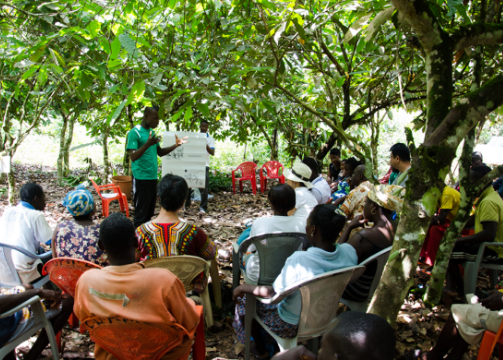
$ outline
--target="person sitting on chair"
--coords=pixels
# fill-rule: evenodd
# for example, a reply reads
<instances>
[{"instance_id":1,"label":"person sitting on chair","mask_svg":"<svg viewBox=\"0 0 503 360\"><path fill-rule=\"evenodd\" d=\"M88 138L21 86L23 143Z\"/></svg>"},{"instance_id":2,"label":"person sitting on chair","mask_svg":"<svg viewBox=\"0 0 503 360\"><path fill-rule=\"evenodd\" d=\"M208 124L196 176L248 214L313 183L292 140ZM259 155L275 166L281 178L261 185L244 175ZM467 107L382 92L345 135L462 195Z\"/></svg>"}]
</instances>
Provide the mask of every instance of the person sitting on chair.
<instances>
[{"instance_id":1,"label":"person sitting on chair","mask_svg":"<svg viewBox=\"0 0 503 360\"><path fill-rule=\"evenodd\" d=\"M177 323L186 330L188 335L184 336L182 343L162 357L162 359L178 359L189 352L199 319L194 302L185 297L185 290L181 281L168 270L159 268L151 268L145 269L143 265L135 262L135 251L137 244L133 223L121 213L113 213L101 223L100 230L99 247L107 253L110 266L100 269L89 270L82 274L76 286L74 312L81 322L93 317L104 318L119 317L140 322L146 322L152 325L161 325ZM104 350L100 345L96 343L95 352L95 358L99 360L107 360L116 359L113 355ZM185 199L186 193L182 193L179 198Z\"/></svg>"},{"instance_id":2,"label":"person sitting on chair","mask_svg":"<svg viewBox=\"0 0 503 360\"><path fill-rule=\"evenodd\" d=\"M355 170L349 181L353 188L348 195L337 200L333 204L337 206L341 203L340 209L345 213L349 220L350 220L363 214L363 210L368 193L373 186L367 179L365 176L365 165L359 165Z\"/></svg>"},{"instance_id":3,"label":"person sitting on chair","mask_svg":"<svg viewBox=\"0 0 503 360\"><path fill-rule=\"evenodd\" d=\"M345 229L339 240L340 244L348 243L354 247L358 256L358 264L363 261L392 245L398 223L391 218L393 211L401 212L403 204L403 197L406 189L395 185L379 185L372 188L368 193L363 212L359 217L355 217ZM377 270L377 261L373 261L366 267L365 271L357 281L348 285L343 295L344 299L360 302L366 301L368 296L368 292ZM367 222L371 222L374 226L362 230L350 236L353 230L363 226Z\"/></svg>"},{"instance_id":4,"label":"person sitting on chair","mask_svg":"<svg viewBox=\"0 0 503 360\"><path fill-rule=\"evenodd\" d=\"M39 296L42 299L49 301L51 306L47 309L43 302L42 307L45 311L45 315L50 321L56 335L66 323L73 310L73 298L64 294L51 290L43 289L35 289L30 285L23 285L7 289L0 289L0 314L4 313L22 304L35 296ZM13 341L35 325L35 321L31 312L30 307L26 307L15 314L0 320L0 348L11 341ZM49 343L49 339L44 328L40 333L35 343L27 354L22 357L25 360L37 359ZM16 360L15 351L13 351L4 357L5 360ZM53 351L59 351L56 349L50 349Z\"/></svg>"},{"instance_id":5,"label":"person sitting on chair","mask_svg":"<svg viewBox=\"0 0 503 360\"><path fill-rule=\"evenodd\" d=\"M312 183L313 187L311 190L311 192L316 199L319 204L326 204L329 200L331 195L331 191L330 186L320 173L319 168L318 162L314 159L309 157L305 157L302 161L304 164L308 165L312 172L310 179L311 184Z\"/></svg>"},{"instance_id":6,"label":"person sitting on chair","mask_svg":"<svg viewBox=\"0 0 503 360\"><path fill-rule=\"evenodd\" d=\"M303 223L303 227L305 226L309 215L313 209L318 203L316 199L309 190L313 187L313 186L309 179L311 178L312 171L306 164L300 163L296 163L292 169L285 169L284 176L285 174L286 183L294 189L296 194L296 200L295 207L288 214L297 218Z\"/></svg>"},{"instance_id":7,"label":"person sitting on chair","mask_svg":"<svg viewBox=\"0 0 503 360\"><path fill-rule=\"evenodd\" d=\"M339 182L338 187L335 192L331 196L331 200L335 205L335 201L342 198L345 200L346 197L349 193L351 188L349 182L350 178L352 178L353 174L356 169L361 163L353 157L344 160L343 180Z\"/></svg>"},{"instance_id":8,"label":"person sitting on chair","mask_svg":"<svg viewBox=\"0 0 503 360\"><path fill-rule=\"evenodd\" d=\"M136 229L136 235L138 242L138 256L141 261L168 256L187 255L197 256L206 260L212 260L216 258L217 254L217 246L207 235L202 229L179 219L177 213L183 206L189 189L185 179L177 175L167 174L161 180L158 187L158 194L161 211L157 218L143 224ZM198 293L202 293L207 283L208 282L203 272L194 279L193 287Z\"/></svg>"},{"instance_id":9,"label":"person sitting on chair","mask_svg":"<svg viewBox=\"0 0 503 360\"><path fill-rule=\"evenodd\" d=\"M73 220L66 220L59 223L54 231L52 239L52 246L53 258L62 257L68 257L91 262L103 267L108 265L106 254L98 248L99 231L100 223L95 223L92 218L96 210L93 196L84 186L79 185L76 190L68 193L63 201L63 205L67 208L68 212L73 216Z\"/></svg>"},{"instance_id":10,"label":"person sitting on chair","mask_svg":"<svg viewBox=\"0 0 503 360\"><path fill-rule=\"evenodd\" d=\"M358 312L348 311L337 316L335 320L335 325L323 335L317 355L313 354L302 345L296 347L282 352L275 355L271 360L335 360L339 359L350 360L393 360L395 357L396 339L394 330L387 321L376 315Z\"/></svg>"},{"instance_id":11,"label":"person sitting on chair","mask_svg":"<svg viewBox=\"0 0 503 360\"><path fill-rule=\"evenodd\" d=\"M53 231L47 222L42 212L45 208L46 204L46 196L41 186L34 183L27 183L22 186L20 190L21 202L15 207L9 208L4 212L0 221L0 238L3 243L19 247L35 254L43 252L40 244L48 243L51 239ZM17 251L12 251L12 259L15 267L21 279L22 283L30 283L41 277L40 272L44 263L39 259L35 260Z\"/></svg>"},{"instance_id":12,"label":"person sitting on chair","mask_svg":"<svg viewBox=\"0 0 503 360\"><path fill-rule=\"evenodd\" d=\"M335 205L325 204L315 206L307 221L306 232L308 240L312 246L306 251L296 251L287 259L280 274L271 286L263 286L247 284L242 284L234 289L233 298L236 304L233 326L241 343L245 344L244 324L246 293L266 298L270 298L294 284L320 274L350 266L356 265L357 257L355 249L347 244L335 244L336 239L345 224L345 217L336 213ZM296 336L301 312L302 300L299 292L295 292L276 305L269 305L257 302L255 311L270 331L283 338L292 338ZM252 327L252 335L255 342L255 350L261 356L265 356L266 350L261 334L259 324L254 321Z\"/></svg>"}]
</instances>

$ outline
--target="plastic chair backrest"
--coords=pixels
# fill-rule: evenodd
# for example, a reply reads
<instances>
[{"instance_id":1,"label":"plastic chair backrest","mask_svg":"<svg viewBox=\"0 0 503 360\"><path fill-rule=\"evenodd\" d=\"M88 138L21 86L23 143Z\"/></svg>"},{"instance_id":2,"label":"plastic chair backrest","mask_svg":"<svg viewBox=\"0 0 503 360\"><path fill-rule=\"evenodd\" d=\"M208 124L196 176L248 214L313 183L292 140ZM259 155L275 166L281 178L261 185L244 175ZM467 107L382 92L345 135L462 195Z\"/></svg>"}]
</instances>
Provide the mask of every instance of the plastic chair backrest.
<instances>
[{"instance_id":1,"label":"plastic chair backrest","mask_svg":"<svg viewBox=\"0 0 503 360\"><path fill-rule=\"evenodd\" d=\"M101 269L101 266L87 261L76 259L63 257L61 258L56 258L51 260L45 264L42 270L42 274L45 275L49 274L49 279L66 293L74 298L76 285L81 275L85 272L92 269Z\"/></svg>"},{"instance_id":2,"label":"plastic chair backrest","mask_svg":"<svg viewBox=\"0 0 503 360\"><path fill-rule=\"evenodd\" d=\"M239 251L241 252L245 252L249 245L254 244L258 251L260 264L260 274L258 282L259 285L271 285L281 272L287 258L300 248L301 246L307 239L306 235L302 233L279 233L277 234L271 234L259 235L244 241L240 246Z\"/></svg>"},{"instance_id":3,"label":"plastic chair backrest","mask_svg":"<svg viewBox=\"0 0 503 360\"><path fill-rule=\"evenodd\" d=\"M267 171L267 176L270 177L279 177L283 175L284 165L277 161L269 161L262 165L261 170L261 174L264 167ZM281 169L281 174L279 173L280 171Z\"/></svg>"},{"instance_id":4,"label":"plastic chair backrest","mask_svg":"<svg viewBox=\"0 0 503 360\"><path fill-rule=\"evenodd\" d=\"M0 244L0 287L12 287L16 286L21 285L21 280L13 263L11 253L12 249L10 247Z\"/></svg>"},{"instance_id":5,"label":"plastic chair backrest","mask_svg":"<svg viewBox=\"0 0 503 360\"><path fill-rule=\"evenodd\" d=\"M99 187L93 179L90 179L90 180L92 183L94 188L100 197L101 197L101 192Z\"/></svg>"},{"instance_id":6,"label":"plastic chair backrest","mask_svg":"<svg viewBox=\"0 0 503 360\"><path fill-rule=\"evenodd\" d=\"M253 162L244 162L238 166L236 170L241 170L243 179L244 178L247 177L255 177L255 172L257 165Z\"/></svg>"},{"instance_id":7,"label":"plastic chair backrest","mask_svg":"<svg viewBox=\"0 0 503 360\"><path fill-rule=\"evenodd\" d=\"M83 321L83 327L90 332L90 338L108 352L121 360L146 359L159 359L166 353L182 343L183 336L187 334L186 330L179 325L174 323L170 325L156 325L140 322L119 317L107 318L92 317Z\"/></svg>"},{"instance_id":8,"label":"plastic chair backrest","mask_svg":"<svg viewBox=\"0 0 503 360\"><path fill-rule=\"evenodd\" d=\"M359 265L363 266L367 266L374 261L377 261L377 266L375 275L369 290L369 294L368 297L371 298L375 291L381 278L384 268L388 260L390 252L392 247L391 246L384 249L365 260Z\"/></svg>"},{"instance_id":9,"label":"plastic chair backrest","mask_svg":"<svg viewBox=\"0 0 503 360\"><path fill-rule=\"evenodd\" d=\"M209 266L206 260L192 255L181 255L177 256L170 256L152 259L146 259L143 263L146 268L154 267L155 268L163 268L170 271L181 280L187 292L188 291L193 290L191 284L195 277L203 271L206 275L209 271Z\"/></svg>"}]
</instances>

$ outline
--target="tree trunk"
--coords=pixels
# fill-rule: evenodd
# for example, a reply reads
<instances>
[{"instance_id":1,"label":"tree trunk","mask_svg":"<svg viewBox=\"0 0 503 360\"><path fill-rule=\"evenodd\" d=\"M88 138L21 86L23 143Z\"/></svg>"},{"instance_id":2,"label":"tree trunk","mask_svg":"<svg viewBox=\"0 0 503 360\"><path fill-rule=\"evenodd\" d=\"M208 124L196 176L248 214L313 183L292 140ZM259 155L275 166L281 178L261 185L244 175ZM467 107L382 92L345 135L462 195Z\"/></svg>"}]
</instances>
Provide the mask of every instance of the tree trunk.
<instances>
[{"instance_id":1,"label":"tree trunk","mask_svg":"<svg viewBox=\"0 0 503 360\"><path fill-rule=\"evenodd\" d=\"M64 148L64 176L68 176L70 172L69 151L71 145L73 140L74 127L75 123L77 120L79 116L77 112L75 115L70 121L68 125L67 134L65 143Z\"/></svg>"},{"instance_id":2,"label":"tree trunk","mask_svg":"<svg viewBox=\"0 0 503 360\"><path fill-rule=\"evenodd\" d=\"M124 173L125 176L132 176L132 167L129 153L127 149L127 135L129 134L126 134L126 139L125 144L123 165ZM134 127L132 110L132 106L128 104L127 111L127 117L129 125L129 131L131 131ZM167 121L166 124L167 129L169 129L169 125Z\"/></svg>"},{"instance_id":3,"label":"tree trunk","mask_svg":"<svg viewBox=\"0 0 503 360\"><path fill-rule=\"evenodd\" d=\"M335 132L332 132L332 133L326 142L320 148L317 154L316 155L316 159L322 164L323 160L336 143L338 137L337 136Z\"/></svg>"},{"instance_id":4,"label":"tree trunk","mask_svg":"<svg viewBox=\"0 0 503 360\"><path fill-rule=\"evenodd\" d=\"M64 158L65 140L66 132L68 124L68 117L66 116L61 112L62 114L63 122L60 134L60 136L59 153L57 161L57 179L58 185L63 186L64 168Z\"/></svg>"},{"instance_id":5,"label":"tree trunk","mask_svg":"<svg viewBox=\"0 0 503 360\"><path fill-rule=\"evenodd\" d=\"M278 157L278 130L276 129L273 130L272 147L271 160L279 160Z\"/></svg>"},{"instance_id":6,"label":"tree trunk","mask_svg":"<svg viewBox=\"0 0 503 360\"><path fill-rule=\"evenodd\" d=\"M12 167L12 156L10 159L10 171L8 174L8 197L9 203L11 206L15 206L16 204L15 187L15 183L14 170Z\"/></svg>"},{"instance_id":7,"label":"tree trunk","mask_svg":"<svg viewBox=\"0 0 503 360\"><path fill-rule=\"evenodd\" d=\"M103 152L104 172L104 184L107 184L110 172L109 165L108 143L108 132L104 134L102 149L103 147Z\"/></svg>"}]
</instances>

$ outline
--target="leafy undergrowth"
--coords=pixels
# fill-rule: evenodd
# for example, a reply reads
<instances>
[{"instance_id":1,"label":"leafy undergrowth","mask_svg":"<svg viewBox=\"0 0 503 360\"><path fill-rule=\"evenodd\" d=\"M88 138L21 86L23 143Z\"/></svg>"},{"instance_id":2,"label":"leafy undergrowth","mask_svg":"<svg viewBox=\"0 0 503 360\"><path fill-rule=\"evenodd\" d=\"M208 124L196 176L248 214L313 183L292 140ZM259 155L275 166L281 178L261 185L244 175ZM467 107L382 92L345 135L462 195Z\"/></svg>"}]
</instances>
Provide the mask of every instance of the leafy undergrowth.
<instances>
[{"instance_id":1,"label":"leafy undergrowth","mask_svg":"<svg viewBox=\"0 0 503 360\"><path fill-rule=\"evenodd\" d=\"M244 194L228 192L212 193L214 197L209 200L209 214L201 214L197 212L198 206L193 205L187 212L181 212L180 217L202 228L219 246L219 262L224 310L213 308L215 325L206 331L206 347L208 359L236 359L242 347L236 345L236 337L232 328L233 309L231 304L232 296L232 243L245 228L245 224L254 218L272 214L266 195L261 193L253 195L247 181ZM448 310L442 307L427 309L420 298L424 285L418 283L405 301L396 323L397 354L395 359L403 359L404 349L411 348L429 350L434 344L449 314ZM62 200L71 187L61 187L56 185L56 172L54 168L24 165L15 165L16 189L26 182L33 181L40 183L46 192L47 204L44 214L49 223L54 228L59 220L72 218L62 204ZM93 359L94 344L90 341L88 334L83 334L67 325L63 331L63 348L62 357L68 359ZM36 337L32 338L17 348L20 356L29 350ZM486 290L490 288L488 277L481 272L478 287ZM102 221L101 210L101 203L94 189L88 188L94 193L97 206L96 221ZM476 359L478 346L471 347L463 359ZM0 197L0 216L8 204L6 194ZM118 203L111 203L110 212L120 212ZM131 220L134 214L134 207L130 200L129 207ZM46 349L42 355L46 357L50 356L50 349ZM0 189L5 187L7 183L0 183ZM159 212L158 205L155 214Z\"/></svg>"}]
</instances>

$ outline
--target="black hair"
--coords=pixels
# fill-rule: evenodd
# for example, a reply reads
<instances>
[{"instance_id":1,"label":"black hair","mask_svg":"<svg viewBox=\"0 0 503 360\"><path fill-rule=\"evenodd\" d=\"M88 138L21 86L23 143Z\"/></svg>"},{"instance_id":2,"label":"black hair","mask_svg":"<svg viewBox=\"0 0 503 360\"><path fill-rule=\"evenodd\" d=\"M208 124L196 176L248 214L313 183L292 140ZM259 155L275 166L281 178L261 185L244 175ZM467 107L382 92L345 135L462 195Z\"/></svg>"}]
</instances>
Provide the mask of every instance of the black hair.
<instances>
[{"instance_id":1,"label":"black hair","mask_svg":"<svg viewBox=\"0 0 503 360\"><path fill-rule=\"evenodd\" d=\"M206 123L209 124L209 121L208 121L204 119L200 121L200 124Z\"/></svg>"},{"instance_id":2,"label":"black hair","mask_svg":"<svg viewBox=\"0 0 503 360\"><path fill-rule=\"evenodd\" d=\"M158 194L160 205L167 211L176 211L182 207L186 199L188 191L188 187L187 183L185 179L179 176L171 174L166 174L160 181L157 192Z\"/></svg>"},{"instance_id":3,"label":"black hair","mask_svg":"<svg viewBox=\"0 0 503 360\"><path fill-rule=\"evenodd\" d=\"M321 234L324 242L330 243L334 243L345 225L346 217L335 212L337 208L335 205L329 204L318 204L312 211L309 217L310 219L310 224L315 226L321 230Z\"/></svg>"},{"instance_id":4,"label":"black hair","mask_svg":"<svg viewBox=\"0 0 503 360\"><path fill-rule=\"evenodd\" d=\"M335 155L340 157L341 156L341 152L340 149L336 148L332 148L330 151L330 155Z\"/></svg>"},{"instance_id":5,"label":"black hair","mask_svg":"<svg viewBox=\"0 0 503 360\"><path fill-rule=\"evenodd\" d=\"M485 165L480 165L482 166L477 166L472 168L471 171L471 179L474 183L475 182L479 180L491 171L491 168Z\"/></svg>"},{"instance_id":6,"label":"black hair","mask_svg":"<svg viewBox=\"0 0 503 360\"><path fill-rule=\"evenodd\" d=\"M286 184L277 184L270 189L268 193L268 198L274 209L278 211L283 213L287 212L291 210L295 207L296 201L296 194L294 189L290 185Z\"/></svg>"},{"instance_id":7,"label":"black hair","mask_svg":"<svg viewBox=\"0 0 503 360\"><path fill-rule=\"evenodd\" d=\"M350 167L348 168L352 168L353 173L357 166L361 165L361 162L360 162L353 157L350 158L346 159L345 160L345 168Z\"/></svg>"},{"instance_id":8,"label":"black hair","mask_svg":"<svg viewBox=\"0 0 503 360\"><path fill-rule=\"evenodd\" d=\"M136 247L136 242L135 229L132 221L121 213L113 213L106 217L100 225L99 232L101 243L107 253L119 254L126 253L130 250L131 247Z\"/></svg>"},{"instance_id":9,"label":"black hair","mask_svg":"<svg viewBox=\"0 0 503 360\"><path fill-rule=\"evenodd\" d=\"M155 106L149 107L145 107L144 110L144 117L146 117L151 113L155 111L156 112L160 111L159 110L159 106L153 105Z\"/></svg>"},{"instance_id":10,"label":"black hair","mask_svg":"<svg viewBox=\"0 0 503 360\"><path fill-rule=\"evenodd\" d=\"M319 173L319 167L318 162L314 159L310 157L303 157L305 158L301 161L310 168L312 172L312 176Z\"/></svg>"},{"instance_id":11,"label":"black hair","mask_svg":"<svg viewBox=\"0 0 503 360\"><path fill-rule=\"evenodd\" d=\"M474 151L472 154L472 157L477 157L481 159L482 161L483 159L482 152L478 151Z\"/></svg>"},{"instance_id":12,"label":"black hair","mask_svg":"<svg viewBox=\"0 0 503 360\"><path fill-rule=\"evenodd\" d=\"M35 183L26 183L21 187L20 192L20 197L22 201L29 202L33 200L35 196L40 197L42 196L44 192L41 186Z\"/></svg>"},{"instance_id":13,"label":"black hair","mask_svg":"<svg viewBox=\"0 0 503 360\"><path fill-rule=\"evenodd\" d=\"M395 332L391 325L385 320L377 315L352 311L347 311L337 316L338 323L325 334L330 337L329 344L333 346L333 351L339 354L343 359L350 360L359 360L363 359L372 360L393 360L395 356L396 346L396 341Z\"/></svg>"},{"instance_id":14,"label":"black hair","mask_svg":"<svg viewBox=\"0 0 503 360\"><path fill-rule=\"evenodd\" d=\"M394 157L398 156L402 161L410 161L410 153L409 149L406 144L402 143L397 143L390 148L393 157Z\"/></svg>"}]
</instances>

